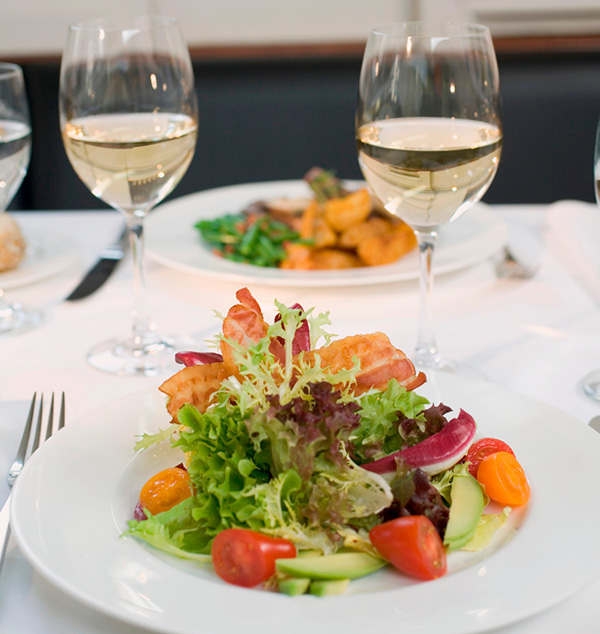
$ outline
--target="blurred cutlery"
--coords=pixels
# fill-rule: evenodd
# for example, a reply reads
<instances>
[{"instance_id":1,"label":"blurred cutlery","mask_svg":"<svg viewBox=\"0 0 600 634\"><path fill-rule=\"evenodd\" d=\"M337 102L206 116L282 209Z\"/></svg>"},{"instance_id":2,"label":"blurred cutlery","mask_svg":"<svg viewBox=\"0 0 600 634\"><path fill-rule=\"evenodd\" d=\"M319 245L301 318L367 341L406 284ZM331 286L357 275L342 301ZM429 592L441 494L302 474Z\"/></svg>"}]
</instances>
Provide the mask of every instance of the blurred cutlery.
<instances>
[{"instance_id":1,"label":"blurred cutlery","mask_svg":"<svg viewBox=\"0 0 600 634\"><path fill-rule=\"evenodd\" d=\"M600 433L600 416L596 416L590 420L589 425L591 428Z\"/></svg>"},{"instance_id":2,"label":"blurred cutlery","mask_svg":"<svg viewBox=\"0 0 600 634\"><path fill-rule=\"evenodd\" d=\"M115 269L117 265L123 258L127 250L128 240L128 230L125 226L116 242L107 246L100 252L100 256L98 260L89 270L79 284L66 299L66 301L75 301L89 296L101 287L108 279Z\"/></svg>"},{"instance_id":3,"label":"blurred cutlery","mask_svg":"<svg viewBox=\"0 0 600 634\"><path fill-rule=\"evenodd\" d=\"M512 279L519 279L524 280L532 278L538 270L538 263L526 263L517 258L508 247L504 247L500 255L495 264L496 275L501 278Z\"/></svg>"}]
</instances>

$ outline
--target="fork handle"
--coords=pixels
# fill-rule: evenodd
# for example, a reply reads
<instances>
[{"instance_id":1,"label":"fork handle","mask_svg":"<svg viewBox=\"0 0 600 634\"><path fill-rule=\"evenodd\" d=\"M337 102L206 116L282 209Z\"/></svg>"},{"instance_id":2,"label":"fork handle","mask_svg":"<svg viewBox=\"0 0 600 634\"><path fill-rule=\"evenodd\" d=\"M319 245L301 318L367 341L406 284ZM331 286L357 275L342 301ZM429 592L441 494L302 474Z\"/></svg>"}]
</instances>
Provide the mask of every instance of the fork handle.
<instances>
[{"instance_id":1,"label":"fork handle","mask_svg":"<svg viewBox=\"0 0 600 634\"><path fill-rule=\"evenodd\" d=\"M12 491L9 495L0 512L0 540L2 545L0 551L0 573L3 564L10 535L10 503L12 495Z\"/></svg>"}]
</instances>

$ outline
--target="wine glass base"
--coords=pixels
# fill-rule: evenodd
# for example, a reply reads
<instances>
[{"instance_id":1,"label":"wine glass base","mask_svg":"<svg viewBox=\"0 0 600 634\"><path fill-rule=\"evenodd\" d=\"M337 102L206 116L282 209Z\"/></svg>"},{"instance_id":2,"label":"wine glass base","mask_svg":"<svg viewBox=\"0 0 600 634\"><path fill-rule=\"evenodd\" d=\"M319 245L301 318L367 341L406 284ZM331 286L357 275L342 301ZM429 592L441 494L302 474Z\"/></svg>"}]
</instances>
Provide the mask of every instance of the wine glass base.
<instances>
[{"instance_id":1,"label":"wine glass base","mask_svg":"<svg viewBox=\"0 0 600 634\"><path fill-rule=\"evenodd\" d=\"M0 301L0 338L24 333L40 326L45 320L46 315L42 309L28 307L17 303L6 304Z\"/></svg>"},{"instance_id":2,"label":"wine glass base","mask_svg":"<svg viewBox=\"0 0 600 634\"><path fill-rule=\"evenodd\" d=\"M413 360L413 364L418 371L423 371L426 375L428 370L443 371L475 379L485 379L485 373L480 369L466 363L450 360L442 357L438 354L432 356L420 357L416 352Z\"/></svg>"},{"instance_id":3,"label":"wine glass base","mask_svg":"<svg viewBox=\"0 0 600 634\"><path fill-rule=\"evenodd\" d=\"M600 402L600 370L596 370L586 375L583 379L581 383L583 390L585 394L596 402Z\"/></svg>"},{"instance_id":4,"label":"wine glass base","mask_svg":"<svg viewBox=\"0 0 600 634\"><path fill-rule=\"evenodd\" d=\"M127 376L135 375L140 376L156 376L174 364L174 354L182 349L183 343L171 337L164 337L154 334L147 337L133 337L124 340L112 339L95 346L87 355L87 361L94 368L113 374Z\"/></svg>"}]
</instances>

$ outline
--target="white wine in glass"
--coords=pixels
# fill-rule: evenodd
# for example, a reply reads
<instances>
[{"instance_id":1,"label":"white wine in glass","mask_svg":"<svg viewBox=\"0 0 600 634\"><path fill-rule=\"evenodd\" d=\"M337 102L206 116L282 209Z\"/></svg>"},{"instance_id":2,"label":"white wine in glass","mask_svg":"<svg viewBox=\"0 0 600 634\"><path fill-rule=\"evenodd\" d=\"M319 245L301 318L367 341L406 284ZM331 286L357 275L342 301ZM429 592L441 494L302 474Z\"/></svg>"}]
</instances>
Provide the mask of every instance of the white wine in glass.
<instances>
[{"instance_id":1,"label":"white wine in glass","mask_svg":"<svg viewBox=\"0 0 600 634\"><path fill-rule=\"evenodd\" d=\"M173 339L159 335L150 318L146 303L143 263L143 237L144 219L178 184L193 158L197 139L197 105L191 60L178 23L173 17L141 16L121 21L98 19L70 26L61 65L60 92L60 119L62 136L68 158L79 177L93 194L122 213L129 229L134 265L134 306L131 332L127 338L110 340L95 347L87 357L92 366L112 373L155 375L171 362L176 345Z\"/></svg>"},{"instance_id":2,"label":"white wine in glass","mask_svg":"<svg viewBox=\"0 0 600 634\"><path fill-rule=\"evenodd\" d=\"M9 63L0 63L0 216L5 212L20 187L28 169L31 153L31 132L30 117L22 69L17 65ZM8 336L23 332L39 325L43 320L43 312L36 308L28 307L16 302L10 302L5 298L0 273L0 336Z\"/></svg>"},{"instance_id":3,"label":"white wine in glass","mask_svg":"<svg viewBox=\"0 0 600 634\"><path fill-rule=\"evenodd\" d=\"M435 340L431 302L433 286L432 261L440 227L458 218L482 197L492 181L498 166L502 145L502 133L497 62L489 30L482 25L412 22L386 25L373 29L368 38L361 71L356 122L356 137L359 162L364 176L372 191L389 213L405 221L415 232L420 250L420 319L414 362L420 367L457 370L456 364L442 357Z\"/></svg>"},{"instance_id":4,"label":"white wine in glass","mask_svg":"<svg viewBox=\"0 0 600 634\"><path fill-rule=\"evenodd\" d=\"M595 401L600 403L600 368L587 374L582 380L582 387L586 395ZM600 205L600 120L597 126L594 153L594 183L596 200L598 205Z\"/></svg>"}]
</instances>

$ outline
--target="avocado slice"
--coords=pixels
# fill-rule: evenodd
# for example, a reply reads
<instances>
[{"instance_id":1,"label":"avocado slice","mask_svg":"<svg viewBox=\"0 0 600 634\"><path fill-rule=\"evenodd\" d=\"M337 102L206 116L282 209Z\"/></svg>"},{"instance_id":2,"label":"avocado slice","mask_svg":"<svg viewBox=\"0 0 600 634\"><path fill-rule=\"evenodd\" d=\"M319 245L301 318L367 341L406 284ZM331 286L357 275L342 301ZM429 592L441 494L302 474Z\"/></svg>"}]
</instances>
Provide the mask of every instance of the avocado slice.
<instances>
[{"instance_id":1,"label":"avocado slice","mask_svg":"<svg viewBox=\"0 0 600 634\"><path fill-rule=\"evenodd\" d=\"M350 579L337 579L335 580L313 580L310 584L309 593L313 595L321 597L335 595L344 594L346 591L350 582Z\"/></svg>"},{"instance_id":2,"label":"avocado slice","mask_svg":"<svg viewBox=\"0 0 600 634\"><path fill-rule=\"evenodd\" d=\"M290 577L284 577L278 580L278 588L280 592L290 596L295 596L306 593L309 588L310 582L310 578Z\"/></svg>"},{"instance_id":3,"label":"avocado slice","mask_svg":"<svg viewBox=\"0 0 600 634\"><path fill-rule=\"evenodd\" d=\"M276 568L277 572L297 577L307 577L314 580L327 579L339 580L356 578L368 575L386 565L385 561L360 552L345 552L325 556L300 558L280 559L276 561Z\"/></svg>"},{"instance_id":4,"label":"avocado slice","mask_svg":"<svg viewBox=\"0 0 600 634\"><path fill-rule=\"evenodd\" d=\"M322 552L318 550L314 549L307 549L305 550L299 550L297 553L297 557L311 557L322 556Z\"/></svg>"},{"instance_id":5,"label":"avocado slice","mask_svg":"<svg viewBox=\"0 0 600 634\"><path fill-rule=\"evenodd\" d=\"M450 495L451 499L448 522L444 538L444 544L450 552L460 549L471 540L476 530L485 505L485 498L480 485L474 477L468 474L453 477Z\"/></svg>"}]
</instances>

